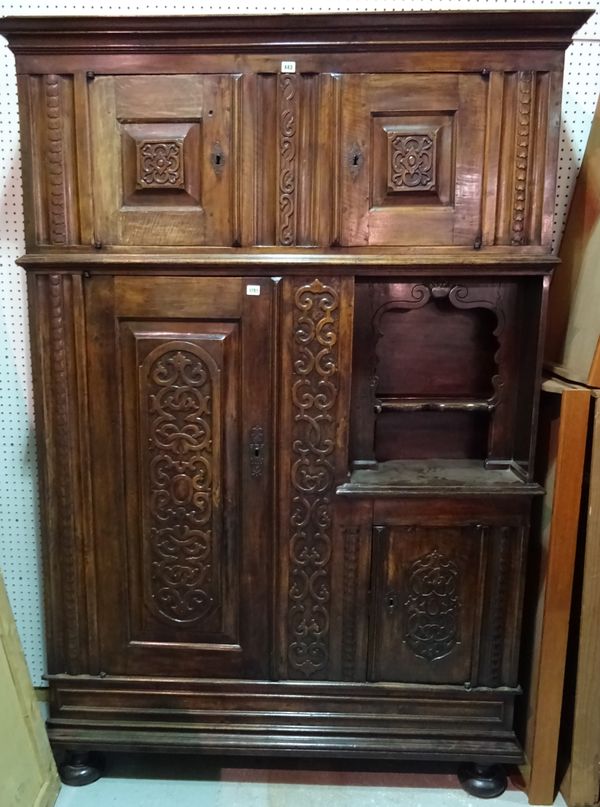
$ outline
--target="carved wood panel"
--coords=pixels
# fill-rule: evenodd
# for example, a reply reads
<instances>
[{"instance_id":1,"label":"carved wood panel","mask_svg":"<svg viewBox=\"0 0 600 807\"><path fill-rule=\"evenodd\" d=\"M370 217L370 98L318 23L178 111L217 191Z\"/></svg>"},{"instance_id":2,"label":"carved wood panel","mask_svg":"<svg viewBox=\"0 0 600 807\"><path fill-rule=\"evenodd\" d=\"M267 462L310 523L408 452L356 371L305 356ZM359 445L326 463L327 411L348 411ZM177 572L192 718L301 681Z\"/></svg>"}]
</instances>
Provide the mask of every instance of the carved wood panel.
<instances>
[{"instance_id":1,"label":"carved wood panel","mask_svg":"<svg viewBox=\"0 0 600 807\"><path fill-rule=\"evenodd\" d=\"M237 539L225 527L223 492L231 488L239 460L237 452L228 463L222 424L240 399L241 391L233 380L239 377L239 329L235 324L184 322L171 327L156 321L148 323L123 323L120 329L123 360L123 405L125 457L129 480L126 504L129 516L128 537L132 551L128 562L131 623L131 637L134 641L209 642L237 643L236 613L239 609L239 593L234 587L226 597L227 585L238 573L229 544ZM239 509L237 489L230 493L232 508ZM224 377L229 377L227 393L223 387Z\"/></svg>"},{"instance_id":2,"label":"carved wood panel","mask_svg":"<svg viewBox=\"0 0 600 807\"><path fill-rule=\"evenodd\" d=\"M146 521L144 582L146 589L145 601L162 619L179 624L196 622L206 619L214 609L221 607L219 582L221 577L216 550L219 540L219 502L215 494L215 484L219 484L222 473L219 463L221 452L221 396L219 368L214 359L197 340L166 341L145 356L140 368L140 418L143 425L141 440L149 445L144 461L145 479L143 494Z\"/></svg>"},{"instance_id":3,"label":"carved wood panel","mask_svg":"<svg viewBox=\"0 0 600 807\"><path fill-rule=\"evenodd\" d=\"M283 439L286 455L282 529L287 541L284 566L285 627L282 634L285 673L290 678L329 678L331 666L332 566L343 559L333 555L336 481L346 464L345 447L347 421L344 414L348 401L347 379L343 373L349 359L348 322L341 316L352 286L338 278L287 281L285 289L286 312L285 321L291 340L289 352L285 357L282 380L287 389Z\"/></svg>"},{"instance_id":4,"label":"carved wood panel","mask_svg":"<svg viewBox=\"0 0 600 807\"><path fill-rule=\"evenodd\" d=\"M136 143L137 151L137 175L136 184L138 188L184 188L184 162L183 141L179 139L175 140L164 140L141 140Z\"/></svg>"}]
</instances>

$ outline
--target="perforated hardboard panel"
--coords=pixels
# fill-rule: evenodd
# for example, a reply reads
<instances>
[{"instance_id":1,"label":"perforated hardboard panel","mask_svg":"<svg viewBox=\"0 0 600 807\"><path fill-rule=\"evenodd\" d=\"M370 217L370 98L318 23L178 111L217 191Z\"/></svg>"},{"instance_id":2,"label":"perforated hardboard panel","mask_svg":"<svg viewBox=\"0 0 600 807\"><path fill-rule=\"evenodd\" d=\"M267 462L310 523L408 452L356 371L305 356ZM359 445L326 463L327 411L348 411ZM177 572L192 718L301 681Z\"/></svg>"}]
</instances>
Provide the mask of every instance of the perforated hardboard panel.
<instances>
[{"instance_id":1,"label":"perforated hardboard panel","mask_svg":"<svg viewBox=\"0 0 600 807\"><path fill-rule=\"evenodd\" d=\"M45 666L38 502L30 362L27 331L27 315L24 274L13 262L24 250L20 160L16 86L13 57L2 42L0 66L0 293L2 302L0 346L0 562L34 684L40 687ZM562 231L574 183L584 151L600 87L600 13L596 13L580 32L567 54L555 230L555 249ZM310 12L480 10L543 8L600 8L600 0L571 0L567 3L548 0L518 0L495 2L491 0L399 2L301 2L297 0L275 0L268 7L269 13L306 13ZM28 2L0 2L0 14L5 15L61 15L65 14L126 15L165 13L165 6L155 0L121 5L88 0L84 8L77 2L60 4ZM264 3L228 4L208 1L200 5L196 2L178 2L169 7L169 13L191 14L196 13L265 13Z\"/></svg>"}]
</instances>

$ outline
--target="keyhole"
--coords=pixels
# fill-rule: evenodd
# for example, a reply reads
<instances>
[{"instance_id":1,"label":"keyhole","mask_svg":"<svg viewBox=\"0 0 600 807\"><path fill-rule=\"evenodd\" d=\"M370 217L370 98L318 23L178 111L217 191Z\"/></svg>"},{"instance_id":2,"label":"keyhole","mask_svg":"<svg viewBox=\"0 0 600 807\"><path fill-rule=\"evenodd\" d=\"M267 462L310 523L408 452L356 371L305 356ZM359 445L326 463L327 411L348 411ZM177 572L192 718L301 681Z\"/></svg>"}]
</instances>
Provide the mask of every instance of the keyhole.
<instances>
[{"instance_id":1,"label":"keyhole","mask_svg":"<svg viewBox=\"0 0 600 807\"><path fill-rule=\"evenodd\" d=\"M353 166L358 166L359 164L359 155L357 154L356 153L353 157Z\"/></svg>"},{"instance_id":2,"label":"keyhole","mask_svg":"<svg viewBox=\"0 0 600 807\"><path fill-rule=\"evenodd\" d=\"M387 595L387 609L390 614L394 611L396 603L396 599L395 595L391 594Z\"/></svg>"},{"instance_id":3,"label":"keyhole","mask_svg":"<svg viewBox=\"0 0 600 807\"><path fill-rule=\"evenodd\" d=\"M215 165L219 166L220 164L221 166L221 156L220 154L216 154L215 157Z\"/></svg>"},{"instance_id":4,"label":"keyhole","mask_svg":"<svg viewBox=\"0 0 600 807\"><path fill-rule=\"evenodd\" d=\"M260 448L256 447L254 449L254 455L257 459L260 455Z\"/></svg>"}]
</instances>

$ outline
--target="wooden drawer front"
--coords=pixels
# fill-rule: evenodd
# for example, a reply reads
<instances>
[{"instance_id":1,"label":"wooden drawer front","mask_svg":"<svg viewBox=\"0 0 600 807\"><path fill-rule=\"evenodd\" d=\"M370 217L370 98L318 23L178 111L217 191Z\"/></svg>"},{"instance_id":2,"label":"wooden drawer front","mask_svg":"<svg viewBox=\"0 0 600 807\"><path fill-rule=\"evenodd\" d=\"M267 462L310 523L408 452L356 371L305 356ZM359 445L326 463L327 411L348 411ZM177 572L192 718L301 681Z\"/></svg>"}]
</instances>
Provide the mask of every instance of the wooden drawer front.
<instances>
[{"instance_id":1,"label":"wooden drawer front","mask_svg":"<svg viewBox=\"0 0 600 807\"><path fill-rule=\"evenodd\" d=\"M205 245L231 245L234 237L232 219L234 166L232 97L235 77L214 75L180 75L176 76L140 76L98 77L90 85L92 125L94 194L96 213L96 238L104 244L164 246Z\"/></svg>"},{"instance_id":2,"label":"wooden drawer front","mask_svg":"<svg viewBox=\"0 0 600 807\"><path fill-rule=\"evenodd\" d=\"M486 81L479 75L348 75L343 77L341 195L342 205L341 243L347 245L472 245L480 234L485 115Z\"/></svg>"},{"instance_id":3,"label":"wooden drawer front","mask_svg":"<svg viewBox=\"0 0 600 807\"><path fill-rule=\"evenodd\" d=\"M373 598L369 667L371 680L422 683L485 685L512 684L503 665L506 644L511 642L511 631L520 609L520 567L523 532L520 528L478 525L438 525L414 526L374 527Z\"/></svg>"},{"instance_id":4,"label":"wooden drawer front","mask_svg":"<svg viewBox=\"0 0 600 807\"><path fill-rule=\"evenodd\" d=\"M91 412L95 474L103 481L93 489L99 578L103 581L99 594L102 668L111 673L244 676L268 676L268 577L270 496L270 378L269 374L271 281L253 279L261 294L248 297L241 279L164 278L103 278L90 281L91 366L94 388ZM264 359L256 367L252 356Z\"/></svg>"}]
</instances>

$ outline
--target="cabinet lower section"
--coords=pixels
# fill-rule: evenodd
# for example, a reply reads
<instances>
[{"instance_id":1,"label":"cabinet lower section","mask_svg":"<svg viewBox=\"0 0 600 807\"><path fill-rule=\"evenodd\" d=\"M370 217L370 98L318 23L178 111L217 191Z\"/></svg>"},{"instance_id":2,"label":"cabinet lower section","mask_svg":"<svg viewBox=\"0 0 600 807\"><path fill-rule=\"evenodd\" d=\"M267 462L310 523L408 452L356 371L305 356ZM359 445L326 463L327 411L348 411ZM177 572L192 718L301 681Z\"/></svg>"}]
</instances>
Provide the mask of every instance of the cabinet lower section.
<instances>
[{"instance_id":1,"label":"cabinet lower section","mask_svg":"<svg viewBox=\"0 0 600 807\"><path fill-rule=\"evenodd\" d=\"M462 686L315 683L111 678L53 676L51 680L51 717L48 724L50 740L55 747L106 750L284 755L289 754L370 757L374 758L452 760L519 763L523 756L512 728L513 700L520 690L505 687L496 689L468 689Z\"/></svg>"}]
</instances>

